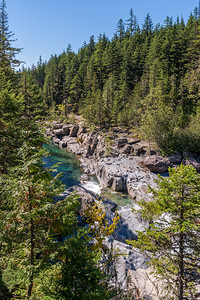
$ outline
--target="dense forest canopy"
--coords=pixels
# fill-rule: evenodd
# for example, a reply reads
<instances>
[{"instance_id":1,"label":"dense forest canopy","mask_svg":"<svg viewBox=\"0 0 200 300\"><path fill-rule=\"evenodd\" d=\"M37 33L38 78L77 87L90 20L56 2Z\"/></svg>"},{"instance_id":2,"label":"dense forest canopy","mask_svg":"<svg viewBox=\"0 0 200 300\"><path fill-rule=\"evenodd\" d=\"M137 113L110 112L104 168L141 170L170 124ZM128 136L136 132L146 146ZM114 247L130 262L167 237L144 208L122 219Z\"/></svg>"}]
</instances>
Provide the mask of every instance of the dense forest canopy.
<instances>
[{"instance_id":1,"label":"dense forest canopy","mask_svg":"<svg viewBox=\"0 0 200 300\"><path fill-rule=\"evenodd\" d=\"M53 169L49 169L44 166L43 158L48 155L43 146L46 141L42 130L46 110L41 91L43 84L39 85L35 84L32 77L25 71L16 73L15 68L20 64L16 56L21 50L12 46L13 34L9 31L8 16L6 10L6 1L2 0L0 6L0 299L94 299L109 299L120 292L117 287L109 287L108 276L99 266L102 250L102 244L97 242L94 248L93 239L100 241L107 235L111 234L116 225L117 217L107 225L104 214L100 207L92 208L92 212L88 207L88 212L96 223L96 217L104 225L95 227L101 234L97 234L89 228L88 230L79 226L78 212L80 205L76 195L70 195L61 201L57 199L59 193L64 191L64 187L56 176L52 176ZM40 72L40 65L36 71Z\"/></svg>"},{"instance_id":2,"label":"dense forest canopy","mask_svg":"<svg viewBox=\"0 0 200 300\"><path fill-rule=\"evenodd\" d=\"M22 50L13 46L13 35L9 28L6 1L2 0L0 6L0 234L0 299L55 299L80 300L101 299L129 299L114 280L117 271L109 266L113 263L113 256L104 252L102 241L114 232L119 218L117 214L107 222L105 210L97 204L86 207L87 227L80 225L78 214L80 203L75 195L71 195L59 202L57 197L64 188L57 177L53 178L52 170L44 167L43 158L47 153L43 146L46 141L42 132L45 118L49 116L68 121L68 114L80 114L92 125L107 128L114 126L127 126L131 130L136 130L144 137L157 143L164 154L177 150L200 153L200 94L200 70L199 66L200 40L200 12L196 8L186 24L182 18L174 21L168 16L162 25L154 25L148 13L141 28L132 9L125 23L121 18L117 25L116 32L111 40L104 34L99 36L97 42L92 35L89 42L85 43L77 53L73 52L70 45L61 55L53 55L46 64L40 59L37 66L17 72L16 68L20 63L15 56ZM154 202L146 205L148 213L161 214L170 210L175 220L166 236L175 230L175 242L181 244L185 233L186 240L195 255L195 259L199 260L199 223L196 219L199 215L199 175L192 169L183 166L172 172L172 185L169 180L160 180L161 191L153 191L158 206L156 211ZM180 291L177 299L184 299L183 287L187 285L187 281L183 281L185 275L183 269L185 256L179 265L181 273L176 268L178 255L171 266L176 275L181 275L177 280ZM178 185L178 198L181 215L177 213L177 197L174 205L168 195L175 193ZM161 237L167 252L174 237L167 244L157 226L157 242ZM199 272L199 262L195 267ZM177 234L182 238L177 240ZM153 252L155 248L152 242Z\"/></svg>"},{"instance_id":3,"label":"dense forest canopy","mask_svg":"<svg viewBox=\"0 0 200 300\"><path fill-rule=\"evenodd\" d=\"M112 126L121 125L139 129L146 138L155 141L164 152L170 152L178 149L198 152L200 137L198 129L199 123L199 68L200 30L199 11L196 7L187 22L178 17L175 22L168 15L162 25L154 23L148 13L141 27L140 27L132 9L126 21L121 20L117 23L116 32L111 40L104 34L100 34L96 42L94 36L90 37L89 43L85 42L77 53L73 53L70 44L62 54L52 56L47 63L43 63L41 58L37 65L28 70L35 83L40 87L47 109L62 107L66 115L73 112L81 114L92 124L108 128Z\"/></svg>"}]
</instances>

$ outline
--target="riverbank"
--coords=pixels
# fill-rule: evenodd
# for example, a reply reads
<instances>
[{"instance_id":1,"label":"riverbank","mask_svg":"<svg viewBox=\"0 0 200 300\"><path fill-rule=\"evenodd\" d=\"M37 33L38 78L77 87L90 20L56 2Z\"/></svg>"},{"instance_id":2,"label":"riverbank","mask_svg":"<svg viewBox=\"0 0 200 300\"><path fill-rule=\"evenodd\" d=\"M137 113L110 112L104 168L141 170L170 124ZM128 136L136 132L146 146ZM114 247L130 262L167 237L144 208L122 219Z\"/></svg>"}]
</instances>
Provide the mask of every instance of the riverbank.
<instances>
[{"instance_id":1,"label":"riverbank","mask_svg":"<svg viewBox=\"0 0 200 300\"><path fill-rule=\"evenodd\" d=\"M88 191L87 183L90 176L96 176L98 179L102 188L109 188L117 192L127 193L136 201L141 199L150 200L151 196L148 192L148 186L156 187L155 179L157 178L156 173L165 174L169 166L174 167L182 162L186 164L194 164L200 171L200 165L197 159L189 153L177 153L168 157L163 157L159 155L159 151L151 144L140 140L137 136L133 136L127 131L120 128L113 128L112 132L102 132L98 130L93 132L81 125L64 124L55 122L47 130L46 135L53 140L55 145L64 148L78 156L83 171L82 180L86 183L85 187L79 185L67 190L61 196L66 197L70 192L75 191L80 195L81 207L88 201L94 201L98 198L96 194ZM119 257L116 266L117 280L124 289L130 288L133 292L133 295L138 292L142 295L148 295L155 300L159 299L157 293L160 288L160 284L152 276L146 264L147 258L137 250L127 245L126 240L137 239L137 231L144 231L150 225L143 220L137 212L133 212L131 208L124 208L119 211L120 217L119 223L115 232L111 237L104 241L104 245L107 249L111 249ZM104 203L106 211L107 217L111 219L117 207L113 202L105 199Z\"/></svg>"},{"instance_id":2,"label":"riverbank","mask_svg":"<svg viewBox=\"0 0 200 300\"><path fill-rule=\"evenodd\" d=\"M148 191L148 186L155 187L156 174L159 173L165 175L169 167L175 167L181 163L193 165L200 172L200 159L191 153L177 153L167 157L163 157L159 154L159 150L151 143L142 140L137 136L131 134L128 130L124 130L118 127L112 128L112 131L105 132L98 130L92 132L86 127L80 124L64 124L57 122L52 122L46 132L47 136L51 138L54 144L61 148L65 148L69 151L77 155L83 170L82 180L87 181L90 176L96 176L102 188L109 188L116 192L121 192L127 194L136 201L143 199L148 201L151 197Z\"/></svg>"}]
</instances>

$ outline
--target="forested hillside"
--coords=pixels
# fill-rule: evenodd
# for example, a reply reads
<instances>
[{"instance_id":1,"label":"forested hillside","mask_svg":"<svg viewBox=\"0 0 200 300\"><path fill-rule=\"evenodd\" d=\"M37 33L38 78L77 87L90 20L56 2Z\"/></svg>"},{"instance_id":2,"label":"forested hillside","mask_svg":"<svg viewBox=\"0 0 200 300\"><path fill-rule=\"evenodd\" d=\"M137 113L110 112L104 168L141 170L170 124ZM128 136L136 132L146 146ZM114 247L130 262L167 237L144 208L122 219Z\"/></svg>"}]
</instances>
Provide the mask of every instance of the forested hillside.
<instances>
[{"instance_id":1,"label":"forested hillside","mask_svg":"<svg viewBox=\"0 0 200 300\"><path fill-rule=\"evenodd\" d=\"M177 149L198 152L200 140L199 125L199 81L200 71L199 66L200 32L199 12L197 7L186 22L181 18L174 21L168 16L162 24L154 25L149 13L145 19L143 24L140 28L132 9L125 23L121 18L117 25L116 32L111 40L104 34L100 34L97 40L92 35L88 43L84 43L77 54L73 52L70 45L62 54L52 56L48 62L43 64L41 59L36 67L32 67L29 72L42 91L42 94L48 110L62 104L66 115L70 112L81 114L92 124L107 128L111 126L122 125L139 129L143 136L156 142L164 152L169 152Z\"/></svg>"},{"instance_id":2,"label":"forested hillside","mask_svg":"<svg viewBox=\"0 0 200 300\"><path fill-rule=\"evenodd\" d=\"M130 256L130 248L126 248L128 254L114 252L113 246L106 248L103 242L108 236L113 244L113 237L124 219L113 208L113 202L107 199L111 215L99 200L95 194L90 202L87 197L84 206L79 196L69 190L63 192L65 188L56 174L56 167L49 168L44 165L44 157L49 155L43 144L50 142L45 138L44 129L48 117L60 121L53 124L61 126L61 131L74 114L83 116L92 127L97 126L106 130L115 126L123 126L128 128L133 143L140 142L140 138L132 139L131 132L156 143L162 154L178 151L191 151L200 155L200 66L200 12L196 8L186 23L181 19L173 20L168 16L162 25L154 25L148 13L141 28L132 9L126 21L119 20L115 34L110 41L105 34L99 35L98 40L91 36L89 43L84 43L77 53L73 52L70 45L62 54L52 56L48 62L42 62L41 58L36 67L19 70L21 62L16 58L21 50L13 46L14 38L9 26L5 0L0 0L0 7L0 299L88 300L93 299L133 299L117 280L117 264L120 257ZM161 259L163 268L169 267L171 287L176 276L177 292L174 299L183 299L191 288L195 298L197 277L199 281L199 174L191 167L184 168L182 165L171 172L171 180L159 179L161 192L151 189L157 202L147 203L142 213L134 221L151 214L148 226L152 223L153 218L171 212L173 218L164 218L170 226L159 225L147 230L155 243L148 244L147 235L147 250L153 253L152 263L159 249L158 242L164 253ZM101 136L108 142L105 157L113 155L109 151L111 139ZM132 243L134 247L143 248L144 240ZM126 130L120 129L122 134L117 140L120 147ZM78 136L69 136L79 145ZM131 170L136 181L141 180L139 176ZM126 263L135 268L131 257ZM119 238L119 242L126 237L123 232ZM92 134L88 129L88 145ZM138 166L139 172L142 167L142 161ZM129 226L125 222L126 230L130 231ZM133 236L137 240L137 229ZM127 276L126 268L123 273Z\"/></svg>"},{"instance_id":3,"label":"forested hillside","mask_svg":"<svg viewBox=\"0 0 200 300\"><path fill-rule=\"evenodd\" d=\"M26 71L17 74L16 69L20 63L16 56L21 50L12 46L13 34L9 31L8 16L6 10L6 1L2 0L0 4L0 299L4 300L11 299L82 299L109 299L113 296L118 294L117 286L109 288L108 276L99 266L102 250L102 239L114 231L118 219L117 215L108 225L102 209L97 206L93 207L91 213L89 206L87 212L93 219L94 223L98 220L102 226L96 226L94 231L91 220L88 229L79 227L78 211L80 207L80 202L74 194L59 201L57 197L65 189L56 176L52 176L53 169L49 169L44 166L43 158L49 154L43 147L45 140L41 130L46 112L40 88L36 85ZM91 242L95 237L97 241L95 245Z\"/></svg>"}]
</instances>

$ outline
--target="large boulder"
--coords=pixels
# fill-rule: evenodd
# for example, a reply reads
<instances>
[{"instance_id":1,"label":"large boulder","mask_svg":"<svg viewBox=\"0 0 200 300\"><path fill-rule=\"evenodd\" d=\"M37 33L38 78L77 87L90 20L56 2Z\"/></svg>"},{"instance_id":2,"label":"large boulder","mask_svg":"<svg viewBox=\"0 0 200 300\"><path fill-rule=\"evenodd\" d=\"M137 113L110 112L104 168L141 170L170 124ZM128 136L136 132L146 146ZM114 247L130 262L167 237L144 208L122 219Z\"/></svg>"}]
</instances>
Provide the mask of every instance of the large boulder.
<instances>
[{"instance_id":1,"label":"large boulder","mask_svg":"<svg viewBox=\"0 0 200 300\"><path fill-rule=\"evenodd\" d=\"M65 124L67 125L63 125L62 130L63 130L63 134L65 135L69 135L70 134L70 130L72 126L73 125Z\"/></svg>"},{"instance_id":2,"label":"large boulder","mask_svg":"<svg viewBox=\"0 0 200 300\"><path fill-rule=\"evenodd\" d=\"M70 131L70 136L73 137L77 137L78 129L79 131L79 127L80 126L76 125L72 127Z\"/></svg>"},{"instance_id":3,"label":"large boulder","mask_svg":"<svg viewBox=\"0 0 200 300\"><path fill-rule=\"evenodd\" d=\"M179 152L174 154L173 154L168 157L171 163L176 163L174 164L178 163L182 163L181 162L183 158L182 154Z\"/></svg>"},{"instance_id":4,"label":"large boulder","mask_svg":"<svg viewBox=\"0 0 200 300\"><path fill-rule=\"evenodd\" d=\"M88 208L87 207L95 203L96 199L96 194L92 192L87 190L83 187L78 185L76 185L65 191L69 193L70 193L74 192L78 194L81 205L79 209L79 213L82 217L84 215L84 211Z\"/></svg>"},{"instance_id":5,"label":"large boulder","mask_svg":"<svg viewBox=\"0 0 200 300\"><path fill-rule=\"evenodd\" d=\"M147 258L141 253L130 246L124 243L118 241L112 238L107 239L103 241L103 246L108 249L112 251L112 255L117 257L116 263L113 265L115 272L115 277L117 281L121 286L122 288L127 289L127 283L128 279L127 274L128 270L136 270L139 268L143 269L147 268L146 264ZM112 270L112 265L110 267Z\"/></svg>"},{"instance_id":6,"label":"large boulder","mask_svg":"<svg viewBox=\"0 0 200 300\"><path fill-rule=\"evenodd\" d=\"M158 280L153 274L152 275L153 271L151 268L143 269L145 268L138 268L137 270L133 270L129 269L127 273L128 281L127 288L131 293L132 291L132 299L146 299L152 300L167 299L164 297L167 291L164 291L164 286L166 286L166 282L158 281ZM173 295L168 295L169 299Z\"/></svg>"},{"instance_id":7,"label":"large boulder","mask_svg":"<svg viewBox=\"0 0 200 300\"><path fill-rule=\"evenodd\" d=\"M153 155L146 158L145 157L144 164L151 172L162 173L167 171L170 165L170 161L169 158L164 157L155 155Z\"/></svg>"},{"instance_id":8,"label":"large boulder","mask_svg":"<svg viewBox=\"0 0 200 300\"><path fill-rule=\"evenodd\" d=\"M125 192L127 190L126 187L126 178L122 176L114 176L113 178L112 187L111 185L112 190L116 191L117 192Z\"/></svg>"},{"instance_id":9,"label":"large boulder","mask_svg":"<svg viewBox=\"0 0 200 300\"><path fill-rule=\"evenodd\" d=\"M193 157L188 157L188 158L184 160L184 163L185 165L189 165L196 169L197 172L200 172L200 162L199 162Z\"/></svg>"},{"instance_id":10,"label":"large boulder","mask_svg":"<svg viewBox=\"0 0 200 300\"><path fill-rule=\"evenodd\" d=\"M128 144L126 144L118 151L122 154L130 154L132 151L132 146Z\"/></svg>"},{"instance_id":11,"label":"large boulder","mask_svg":"<svg viewBox=\"0 0 200 300\"><path fill-rule=\"evenodd\" d=\"M139 213L135 212L133 212L131 208L126 208L122 209L118 212L120 216L119 222L117 226L117 229L114 235L115 239L121 242L126 243L126 240L136 240L138 235L137 231L141 231L144 232L146 228L149 228L149 224L148 221L144 220Z\"/></svg>"},{"instance_id":12,"label":"large boulder","mask_svg":"<svg viewBox=\"0 0 200 300\"><path fill-rule=\"evenodd\" d=\"M56 136L60 136L63 135L63 131L61 127L60 129L57 129L53 130L53 132Z\"/></svg>"}]
</instances>

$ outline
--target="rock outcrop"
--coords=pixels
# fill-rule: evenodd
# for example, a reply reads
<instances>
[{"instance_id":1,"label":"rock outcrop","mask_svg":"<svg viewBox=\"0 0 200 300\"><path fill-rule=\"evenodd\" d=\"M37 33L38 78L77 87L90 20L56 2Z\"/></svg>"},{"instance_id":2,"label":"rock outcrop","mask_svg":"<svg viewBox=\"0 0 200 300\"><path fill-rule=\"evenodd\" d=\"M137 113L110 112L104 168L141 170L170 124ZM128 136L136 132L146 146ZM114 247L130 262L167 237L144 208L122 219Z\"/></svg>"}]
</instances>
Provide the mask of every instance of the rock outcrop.
<instances>
[{"instance_id":1,"label":"rock outcrop","mask_svg":"<svg viewBox=\"0 0 200 300\"><path fill-rule=\"evenodd\" d=\"M128 132L117 127L113 128L112 132L104 133L99 131L91 132L85 127L81 125L64 124L58 123L53 123L53 129L47 129L47 135L50 136L54 143L62 148L66 148L71 152L79 156L81 166L85 174L96 175L102 187L108 187L117 192L122 192L127 193L136 200L144 199L148 201L151 197L148 193L148 186L156 186L154 181L156 177L155 173L163 173L167 171L170 165L172 167L182 162L187 165L191 165L198 171L200 171L200 159L189 153L176 153L168 157L163 157L158 155L158 151L153 145L141 140L137 137L132 137Z\"/></svg>"},{"instance_id":2,"label":"rock outcrop","mask_svg":"<svg viewBox=\"0 0 200 300\"><path fill-rule=\"evenodd\" d=\"M130 270L134 271L138 269L145 269L147 268L146 264L147 258L141 253L137 250L132 248L131 246L127 245L126 240L133 240L137 239L137 231L145 231L145 229L149 227L149 223L141 218L141 214L134 212L129 208L118 210L120 218L115 231L110 237L105 239L103 242L104 249L112 251L112 255L117 254L116 269L117 280L120 285L125 288L127 287L127 272ZM108 199L101 199L97 194L93 193L78 185L76 185L68 189L61 194L57 197L57 201L61 200L68 196L72 193L76 192L78 194L80 203L79 211L79 215L81 218L80 223L83 224L84 216L84 212L88 205L91 205L100 200L102 200L101 204L106 212L106 218L111 225L112 220L115 216L115 212L117 208L117 204L112 201Z\"/></svg>"},{"instance_id":3,"label":"rock outcrop","mask_svg":"<svg viewBox=\"0 0 200 300\"><path fill-rule=\"evenodd\" d=\"M148 191L148 186L156 187L155 179L158 177L155 173L162 173L167 171L169 166L173 167L181 163L195 167L197 171L200 171L200 158L190 153L177 153L167 157L163 157L159 155L159 151L151 144L140 140L140 138L131 136L128 132L117 127L112 129L112 133L103 133L99 131L91 132L81 125L64 124L53 122L53 128L48 128L46 133L58 147L64 148L79 156L80 163L85 175L81 176L87 180L89 175L94 175L98 178L99 182L102 187L108 187L117 192L123 192L127 193L136 201L143 199L148 201L152 198ZM118 260L116 266L117 276L117 280L124 288L128 288L133 291L133 299L139 299L142 297L155 300L160 299L161 291L160 284L155 282L146 264L147 258L137 250L126 244L126 240L137 239L137 231L144 231L149 225L137 212L133 212L130 208L124 208L119 210L120 218L117 228L112 236L108 238L104 241L104 247L114 252L118 253ZM56 200L60 200L75 191L79 194L80 205L79 214L81 218L84 214L84 211L87 206L97 201L97 195L87 190L80 186L74 186L60 195ZM111 221L115 213L117 204L107 199L103 199L103 203L106 213L107 219Z\"/></svg>"},{"instance_id":4,"label":"rock outcrop","mask_svg":"<svg viewBox=\"0 0 200 300\"><path fill-rule=\"evenodd\" d=\"M46 134L50 136L54 143L62 148L66 148L71 152L79 156L81 166L85 174L96 175L102 187L108 187L117 192L124 192L129 194L134 199L139 200L143 198L148 199L148 185L150 184L155 186L154 182L155 176L146 168L144 168L143 163L144 157L152 151L151 147L148 143L142 142L138 137L131 138L126 131L124 131L120 128L114 128L113 133L89 132L82 126L66 124L62 126L54 123L52 130L48 129Z\"/></svg>"},{"instance_id":5,"label":"rock outcrop","mask_svg":"<svg viewBox=\"0 0 200 300\"><path fill-rule=\"evenodd\" d=\"M144 165L152 172L162 173L167 171L170 165L170 161L169 158L164 157L155 155L154 155L147 157L144 161Z\"/></svg>"}]
</instances>

